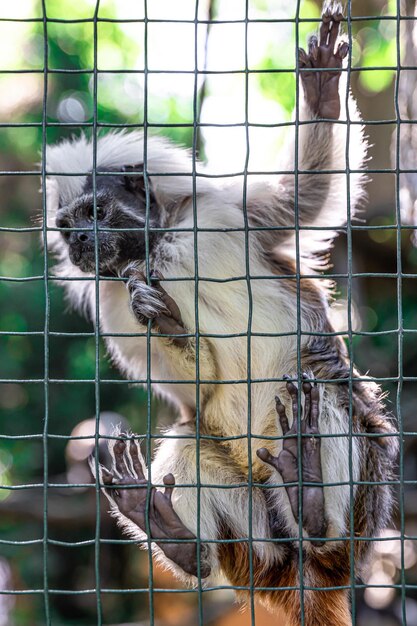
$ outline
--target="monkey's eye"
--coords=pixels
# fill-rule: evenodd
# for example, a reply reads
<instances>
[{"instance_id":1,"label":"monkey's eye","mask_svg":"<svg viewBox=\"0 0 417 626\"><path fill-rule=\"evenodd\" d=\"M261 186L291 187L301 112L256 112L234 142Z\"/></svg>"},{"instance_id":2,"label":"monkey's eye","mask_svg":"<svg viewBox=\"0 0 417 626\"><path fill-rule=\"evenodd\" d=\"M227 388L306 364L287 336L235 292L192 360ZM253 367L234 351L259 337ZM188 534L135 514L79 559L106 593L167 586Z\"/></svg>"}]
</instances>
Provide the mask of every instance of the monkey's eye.
<instances>
[{"instance_id":1,"label":"monkey's eye","mask_svg":"<svg viewBox=\"0 0 417 626\"><path fill-rule=\"evenodd\" d=\"M102 220L104 216L104 210L102 206L97 204L96 209L97 220ZM94 219L94 206L91 206L89 214L90 219Z\"/></svg>"}]
</instances>

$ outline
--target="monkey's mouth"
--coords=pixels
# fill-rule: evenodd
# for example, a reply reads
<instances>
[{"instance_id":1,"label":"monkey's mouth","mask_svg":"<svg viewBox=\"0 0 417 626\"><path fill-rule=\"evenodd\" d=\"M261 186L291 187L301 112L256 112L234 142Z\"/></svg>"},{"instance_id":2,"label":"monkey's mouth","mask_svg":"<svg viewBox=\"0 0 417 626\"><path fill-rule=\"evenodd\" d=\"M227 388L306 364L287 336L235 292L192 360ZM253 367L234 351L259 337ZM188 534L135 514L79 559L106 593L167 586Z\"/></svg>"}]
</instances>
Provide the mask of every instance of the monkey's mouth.
<instances>
[{"instance_id":1,"label":"monkey's mouth","mask_svg":"<svg viewBox=\"0 0 417 626\"><path fill-rule=\"evenodd\" d=\"M88 273L96 273L96 254L94 246L69 246L69 257L71 262L83 272ZM100 248L97 250L98 262L98 270L101 274L106 273L114 266L117 256L114 252L109 254L110 251L104 250L103 252Z\"/></svg>"}]
</instances>

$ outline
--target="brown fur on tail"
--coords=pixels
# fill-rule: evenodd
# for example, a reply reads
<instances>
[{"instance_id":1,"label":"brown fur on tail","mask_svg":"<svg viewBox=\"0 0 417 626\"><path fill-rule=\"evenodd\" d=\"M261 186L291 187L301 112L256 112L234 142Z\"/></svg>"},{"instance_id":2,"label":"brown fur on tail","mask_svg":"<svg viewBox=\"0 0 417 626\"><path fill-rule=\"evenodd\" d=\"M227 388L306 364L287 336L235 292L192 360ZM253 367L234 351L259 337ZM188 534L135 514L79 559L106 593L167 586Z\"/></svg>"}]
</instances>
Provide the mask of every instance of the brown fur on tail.
<instances>
[{"instance_id":1,"label":"brown fur on tail","mask_svg":"<svg viewBox=\"0 0 417 626\"><path fill-rule=\"evenodd\" d=\"M297 546L287 546L281 562L265 568L256 553L252 552L253 580L250 580L249 546L246 541L238 542L228 528L222 535L222 539L232 539L233 543L219 543L219 559L223 571L232 585L253 587L255 597L272 612L279 607L287 616L287 626L299 626L301 622L300 582L298 552ZM305 587L330 588L324 591L304 590L303 599L305 626L351 626L352 622L350 613L348 593L346 589L334 589L334 587L344 587L349 585L349 561L348 544L343 543L329 553L314 549L303 555L303 579ZM249 592L238 591L238 596L243 601L247 600ZM256 589L262 587L274 588L268 591ZM287 589L292 586L296 589Z\"/></svg>"}]
</instances>

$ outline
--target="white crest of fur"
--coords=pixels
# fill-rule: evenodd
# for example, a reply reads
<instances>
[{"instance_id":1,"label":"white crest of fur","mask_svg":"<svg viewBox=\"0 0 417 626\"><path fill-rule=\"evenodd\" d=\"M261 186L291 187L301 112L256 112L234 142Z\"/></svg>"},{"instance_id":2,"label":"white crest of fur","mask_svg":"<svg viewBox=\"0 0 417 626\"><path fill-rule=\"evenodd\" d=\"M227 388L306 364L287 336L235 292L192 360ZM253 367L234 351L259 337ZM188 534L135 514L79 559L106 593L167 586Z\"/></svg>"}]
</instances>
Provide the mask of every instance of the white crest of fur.
<instances>
[{"instance_id":1,"label":"white crest of fur","mask_svg":"<svg viewBox=\"0 0 417 626\"><path fill-rule=\"evenodd\" d=\"M47 181L57 181L59 189L59 201L65 205L81 194L87 174L93 171L94 153L96 149L96 170L121 171L124 166L133 166L143 163L146 154L146 170L152 178L153 190L162 200L168 196L171 202L175 196L182 198L191 194L193 187L193 163L190 150L174 145L168 138L157 136L147 136L146 149L143 132L114 131L102 136L98 137L96 144L84 135L66 140L47 148L46 163ZM206 183L200 179L199 187L208 187ZM52 199L56 203L56 196ZM163 175L158 177L158 173Z\"/></svg>"}]
</instances>

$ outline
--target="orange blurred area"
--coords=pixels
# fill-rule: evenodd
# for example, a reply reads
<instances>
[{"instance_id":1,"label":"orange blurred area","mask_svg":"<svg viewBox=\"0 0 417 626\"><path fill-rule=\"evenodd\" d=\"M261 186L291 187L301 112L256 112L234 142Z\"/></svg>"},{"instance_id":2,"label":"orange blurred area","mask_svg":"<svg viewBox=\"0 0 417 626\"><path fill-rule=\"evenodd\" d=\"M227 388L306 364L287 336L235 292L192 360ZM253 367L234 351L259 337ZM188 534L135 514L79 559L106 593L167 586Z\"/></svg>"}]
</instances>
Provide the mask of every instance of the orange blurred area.
<instances>
[{"instance_id":1,"label":"orange blurred area","mask_svg":"<svg viewBox=\"0 0 417 626\"><path fill-rule=\"evenodd\" d=\"M205 612L205 624L212 626L251 626L255 624L259 626L286 626L285 617L279 614L272 615L255 601L255 618L253 622L250 609L239 604L235 601L231 601L231 591L225 592L217 592L220 596L225 595L227 599L223 603L220 599L220 606L210 606L209 611ZM198 622L198 617L195 606L191 606L184 601L184 594L156 593L154 596L155 618L163 626L190 626ZM176 589L180 588L177 581L173 577L171 573L163 570L158 564L154 564L153 570L155 587L170 589ZM202 595L204 607L205 592ZM207 595L213 595L209 591Z\"/></svg>"}]
</instances>

